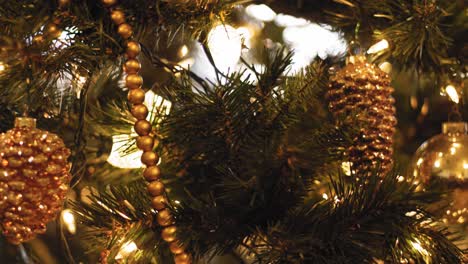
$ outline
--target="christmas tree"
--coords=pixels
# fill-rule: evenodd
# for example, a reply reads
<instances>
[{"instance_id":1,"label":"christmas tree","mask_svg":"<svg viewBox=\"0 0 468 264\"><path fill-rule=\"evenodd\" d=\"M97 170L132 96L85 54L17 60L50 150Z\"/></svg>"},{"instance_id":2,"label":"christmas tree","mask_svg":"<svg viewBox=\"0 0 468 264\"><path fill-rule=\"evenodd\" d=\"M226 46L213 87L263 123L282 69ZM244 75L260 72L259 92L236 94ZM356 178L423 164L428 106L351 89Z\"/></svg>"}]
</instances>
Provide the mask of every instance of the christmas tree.
<instances>
[{"instance_id":1,"label":"christmas tree","mask_svg":"<svg viewBox=\"0 0 468 264\"><path fill-rule=\"evenodd\" d=\"M3 263L373 263L466 263L468 205L464 201L468 171L468 145L464 120L468 113L465 82L467 17L463 1L391 0L280 0L258 1L232 0L124 0L80 1L0 0L0 231L0 256ZM447 153L421 147L415 159L411 159L420 144L439 132L442 122L451 121L443 126L445 135L450 138Z\"/></svg>"}]
</instances>

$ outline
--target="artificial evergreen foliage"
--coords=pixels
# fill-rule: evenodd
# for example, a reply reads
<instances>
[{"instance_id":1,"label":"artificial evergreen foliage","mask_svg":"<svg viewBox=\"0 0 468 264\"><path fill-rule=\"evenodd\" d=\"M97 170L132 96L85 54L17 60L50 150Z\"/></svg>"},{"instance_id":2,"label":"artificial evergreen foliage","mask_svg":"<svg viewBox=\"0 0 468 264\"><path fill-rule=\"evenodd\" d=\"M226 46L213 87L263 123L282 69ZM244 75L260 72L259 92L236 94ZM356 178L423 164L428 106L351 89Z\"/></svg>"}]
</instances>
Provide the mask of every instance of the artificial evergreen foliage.
<instances>
[{"instance_id":1,"label":"artificial evergreen foliage","mask_svg":"<svg viewBox=\"0 0 468 264\"><path fill-rule=\"evenodd\" d=\"M343 67L343 55L315 61L301 71L292 72L293 52L277 43L265 45L259 56L264 68L243 59L241 70L221 71L216 65L207 42L208 33L214 25L235 23L242 5L253 1L217 0L184 1L150 0L120 0L121 7L142 46L144 88L163 98L149 107L153 133L158 140L154 147L161 157L162 180L167 188L169 205L177 224L177 237L199 263L226 263L216 257L227 255L235 256L236 263L311 263L316 264L383 263L463 263L464 250L457 243L462 234L433 215L432 203L443 198L445 193L425 191L410 183L404 169L397 167L386 175L380 175L378 166L360 175L343 169L348 161L346 153L360 129L359 122L353 122L353 115L333 116L328 110L325 98L333 68ZM57 1L24 0L20 1L0 0L0 60L6 67L0 73L0 130L5 131L12 127L13 117L27 112L38 120L38 127L58 133L72 150L72 192L64 206L74 211L78 226L76 235L70 236L59 218L44 238L51 240L49 251L40 250L44 245L41 239L15 248L0 237L0 258L8 263L96 263L105 259L110 263L173 263L169 248L162 238L140 169L118 168L107 163L115 135L131 135L120 151L128 156L137 151L130 106L122 89L122 56L124 44L101 1L72 1L64 11L57 10ZM466 67L466 50L463 38L466 32L466 16L458 1L394 1L340 0L314 1L273 0L253 2L265 3L282 12L290 12L330 26L364 47L383 39L390 40L390 49L368 56L376 63L390 61L401 78L395 78L398 107L407 110L401 117L401 130L406 131L412 119L421 120L420 105L409 110L398 105L401 98L434 96L440 92L433 87L430 91L417 87L398 88L403 78L441 86L448 76ZM207 58L216 77L207 79L188 68L178 66L170 51L177 44L196 41ZM33 38L52 19L59 19L61 28L68 33L66 41L46 37L41 44L33 44ZM121 248L133 241L138 248L129 255L119 259ZM398 151L408 151L404 145L404 131L396 139ZM407 159L398 155L396 162ZM462 105L460 112L468 112ZM407 137L415 142L423 140Z\"/></svg>"}]
</instances>

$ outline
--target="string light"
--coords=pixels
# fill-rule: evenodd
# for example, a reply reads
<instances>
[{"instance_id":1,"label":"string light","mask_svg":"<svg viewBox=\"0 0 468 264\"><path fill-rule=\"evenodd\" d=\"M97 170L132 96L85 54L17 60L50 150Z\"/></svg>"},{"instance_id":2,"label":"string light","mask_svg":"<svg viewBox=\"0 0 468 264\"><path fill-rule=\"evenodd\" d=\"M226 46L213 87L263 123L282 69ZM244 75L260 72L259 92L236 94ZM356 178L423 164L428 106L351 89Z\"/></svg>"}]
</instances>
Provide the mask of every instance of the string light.
<instances>
[{"instance_id":1,"label":"string light","mask_svg":"<svg viewBox=\"0 0 468 264\"><path fill-rule=\"evenodd\" d=\"M0 61L0 72L1 72L5 71L6 67L4 63Z\"/></svg>"},{"instance_id":2,"label":"string light","mask_svg":"<svg viewBox=\"0 0 468 264\"><path fill-rule=\"evenodd\" d=\"M210 50L216 65L220 70L225 71L236 66L240 58L241 54L241 48L242 46L241 37L235 28L229 25L218 25L211 29L208 35L208 46Z\"/></svg>"},{"instance_id":3,"label":"string light","mask_svg":"<svg viewBox=\"0 0 468 264\"><path fill-rule=\"evenodd\" d=\"M310 22L303 18L300 18L289 15L283 14L278 14L275 19L275 24L280 27L292 27L305 26L310 23Z\"/></svg>"},{"instance_id":4,"label":"string light","mask_svg":"<svg viewBox=\"0 0 468 264\"><path fill-rule=\"evenodd\" d=\"M328 196L325 192L324 194L323 192L322 197L324 200L328 200L329 197Z\"/></svg>"},{"instance_id":5,"label":"string light","mask_svg":"<svg viewBox=\"0 0 468 264\"><path fill-rule=\"evenodd\" d=\"M179 52L179 56L183 58L184 57L189 53L189 49L188 49L187 45L183 45L180 49Z\"/></svg>"},{"instance_id":6,"label":"string light","mask_svg":"<svg viewBox=\"0 0 468 264\"><path fill-rule=\"evenodd\" d=\"M379 68L383 71L388 74L390 74L392 70L392 64L388 62L381 62L383 63L379 64Z\"/></svg>"},{"instance_id":7,"label":"string light","mask_svg":"<svg viewBox=\"0 0 468 264\"><path fill-rule=\"evenodd\" d=\"M253 34L252 33L249 28L245 27L240 27L236 29L237 33L239 34L241 38L242 44L248 48L251 48L251 39Z\"/></svg>"},{"instance_id":8,"label":"string light","mask_svg":"<svg viewBox=\"0 0 468 264\"><path fill-rule=\"evenodd\" d=\"M415 241L410 241L411 244L414 249L420 253L423 257L426 263L430 263L430 253L421 245L422 243L416 238L415 237Z\"/></svg>"},{"instance_id":9,"label":"string light","mask_svg":"<svg viewBox=\"0 0 468 264\"><path fill-rule=\"evenodd\" d=\"M367 52L369 54L374 54L382 51L389 48L389 44L387 40L385 39L383 39L370 47Z\"/></svg>"},{"instance_id":10,"label":"string light","mask_svg":"<svg viewBox=\"0 0 468 264\"><path fill-rule=\"evenodd\" d=\"M61 212L61 220L62 222L65 226L70 234L75 234L76 232L76 221L73 213L72 210L68 209L66 209Z\"/></svg>"},{"instance_id":11,"label":"string light","mask_svg":"<svg viewBox=\"0 0 468 264\"><path fill-rule=\"evenodd\" d=\"M452 101L457 104L459 103L459 96L456 89L453 85L447 85L445 89L446 94L447 94Z\"/></svg>"},{"instance_id":12,"label":"string light","mask_svg":"<svg viewBox=\"0 0 468 264\"><path fill-rule=\"evenodd\" d=\"M322 59L325 59L329 56L336 56L344 53L347 49L347 44L341 33L335 31L328 25L317 24L307 21L308 23L302 26L290 26L285 28L282 33L284 42L294 51L290 74L294 74L308 65L318 56Z\"/></svg>"},{"instance_id":13,"label":"string light","mask_svg":"<svg viewBox=\"0 0 468 264\"><path fill-rule=\"evenodd\" d=\"M132 241L130 241L125 243L124 243L119 250L117 256L116 254L115 260L119 260L128 258L130 255L131 254L137 250L138 250L138 248L136 244Z\"/></svg>"},{"instance_id":14,"label":"string light","mask_svg":"<svg viewBox=\"0 0 468 264\"><path fill-rule=\"evenodd\" d=\"M247 6L245 10L248 15L260 21L267 22L273 21L276 17L276 13L269 7L267 5L263 4L255 5L257 4L252 4L248 6Z\"/></svg>"},{"instance_id":15,"label":"string light","mask_svg":"<svg viewBox=\"0 0 468 264\"><path fill-rule=\"evenodd\" d=\"M351 162L342 162L341 167L343 171L343 173L347 176L351 176Z\"/></svg>"}]
</instances>

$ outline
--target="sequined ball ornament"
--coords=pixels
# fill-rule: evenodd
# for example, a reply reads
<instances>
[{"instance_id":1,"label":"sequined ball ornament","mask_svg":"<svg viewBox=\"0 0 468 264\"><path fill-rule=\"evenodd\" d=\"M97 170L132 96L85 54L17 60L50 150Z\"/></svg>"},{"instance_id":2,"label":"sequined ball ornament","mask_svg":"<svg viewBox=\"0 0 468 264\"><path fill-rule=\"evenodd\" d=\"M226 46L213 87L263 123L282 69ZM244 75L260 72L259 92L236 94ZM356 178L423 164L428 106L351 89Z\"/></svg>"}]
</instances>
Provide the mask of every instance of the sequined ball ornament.
<instances>
[{"instance_id":1,"label":"sequined ball ornament","mask_svg":"<svg viewBox=\"0 0 468 264\"><path fill-rule=\"evenodd\" d=\"M451 224L462 224L466 226L467 241L468 239L468 135L468 123L464 122L447 122L442 125L442 133L431 138L422 144L415 153L411 166L409 179L413 179L413 183L425 189L435 188L449 194L445 203L449 205L443 217L444 222Z\"/></svg>"},{"instance_id":2,"label":"sequined ball ornament","mask_svg":"<svg viewBox=\"0 0 468 264\"><path fill-rule=\"evenodd\" d=\"M36 235L46 232L46 224L55 218L61 209L71 177L69 172L70 166L67 160L71 151L66 147L61 139L57 135L36 128L36 119L23 117L15 119L15 127L5 133L0 134L0 156L1 160L0 173L0 219L3 234L8 241L14 244L19 244L33 239Z\"/></svg>"},{"instance_id":3,"label":"sequined ball ornament","mask_svg":"<svg viewBox=\"0 0 468 264\"><path fill-rule=\"evenodd\" d=\"M347 65L331 77L329 88L327 95L330 110L335 117L344 118L345 122L358 126L360 130L354 141L353 146L348 149L348 155L353 174L364 176L369 176L377 167L381 169L379 173L382 175L390 171L393 165L393 138L397 121L395 115L396 111L394 105L395 101L392 95L394 89L390 86L391 80L389 76L375 65L367 62L364 56L359 55L349 57Z\"/></svg>"}]
</instances>

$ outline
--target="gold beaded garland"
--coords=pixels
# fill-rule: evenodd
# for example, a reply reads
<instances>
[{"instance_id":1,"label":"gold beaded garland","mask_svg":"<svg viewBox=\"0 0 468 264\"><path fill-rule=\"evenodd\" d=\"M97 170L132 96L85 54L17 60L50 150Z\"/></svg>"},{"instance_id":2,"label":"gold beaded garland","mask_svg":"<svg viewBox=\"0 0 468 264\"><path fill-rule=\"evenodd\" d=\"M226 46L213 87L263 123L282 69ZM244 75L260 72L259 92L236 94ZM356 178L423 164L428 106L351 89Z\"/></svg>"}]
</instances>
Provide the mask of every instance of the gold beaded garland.
<instances>
[{"instance_id":1,"label":"gold beaded garland","mask_svg":"<svg viewBox=\"0 0 468 264\"><path fill-rule=\"evenodd\" d=\"M144 170L143 175L146 180L150 182L154 181L159 180L161 172L158 166L150 166L152 167L148 167Z\"/></svg>"},{"instance_id":2,"label":"gold beaded garland","mask_svg":"<svg viewBox=\"0 0 468 264\"><path fill-rule=\"evenodd\" d=\"M70 2L70 0L59 0L58 3L59 1L59 6L62 7L63 7L69 4Z\"/></svg>"},{"instance_id":3,"label":"gold beaded garland","mask_svg":"<svg viewBox=\"0 0 468 264\"><path fill-rule=\"evenodd\" d=\"M135 90L130 90L128 93L128 101L133 104L142 104L144 101L145 97L145 93L143 89L133 89Z\"/></svg>"},{"instance_id":4,"label":"gold beaded garland","mask_svg":"<svg viewBox=\"0 0 468 264\"><path fill-rule=\"evenodd\" d=\"M111 18L115 24L119 25L125 22L125 17L124 13L120 10L116 10L118 9L111 11Z\"/></svg>"},{"instance_id":5,"label":"gold beaded garland","mask_svg":"<svg viewBox=\"0 0 468 264\"><path fill-rule=\"evenodd\" d=\"M184 253L180 253L182 254L178 254L175 256L175 260L176 264L179 263L188 263L187 260L188 262L190 258L188 254Z\"/></svg>"},{"instance_id":6,"label":"gold beaded garland","mask_svg":"<svg viewBox=\"0 0 468 264\"><path fill-rule=\"evenodd\" d=\"M165 189L164 184L159 181L161 174L160 168L156 165L160 157L151 150L154 148L155 140L150 134L152 130L151 123L146 120L148 113L148 108L143 104L145 97L145 92L141 88L143 84L143 78L137 73L141 70L141 65L137 58L141 51L140 43L132 40L128 40L126 46L126 55L127 61L123 64L123 69L127 75L125 83L129 90L128 95L128 101L133 104L131 111L132 115L137 119L134 126L135 131L139 136L137 139L137 147L144 151L141 158L142 163L147 166L143 173L144 178L149 182L148 189L149 194L153 197L151 203L153 208L157 210L156 222L163 227L161 235L163 239L169 243L170 250L174 255L174 259L175 263L184 264L191 264L191 256L185 252L185 248L176 238L176 234L177 228L173 225L174 221L171 212L166 208L167 200L165 196ZM118 25L117 32L125 40L132 38L133 33L132 27L126 22L125 15L120 9L111 9L110 13L112 21ZM118 0L102 0L103 5L110 7L116 4Z\"/></svg>"},{"instance_id":7,"label":"gold beaded garland","mask_svg":"<svg viewBox=\"0 0 468 264\"><path fill-rule=\"evenodd\" d=\"M102 3L107 6L111 6L116 4L117 0L102 0Z\"/></svg>"},{"instance_id":8,"label":"gold beaded garland","mask_svg":"<svg viewBox=\"0 0 468 264\"><path fill-rule=\"evenodd\" d=\"M163 194L165 190L165 187L163 183L159 181L154 181L150 183L147 188L148 188L148 192L153 196L159 196Z\"/></svg>"},{"instance_id":9,"label":"gold beaded garland","mask_svg":"<svg viewBox=\"0 0 468 264\"><path fill-rule=\"evenodd\" d=\"M124 65L124 71L128 74L133 74L138 73L141 68L141 65L137 60L133 59L129 59L131 60L126 61Z\"/></svg>"},{"instance_id":10,"label":"gold beaded garland","mask_svg":"<svg viewBox=\"0 0 468 264\"><path fill-rule=\"evenodd\" d=\"M172 252L172 253L177 255L178 254L182 254L184 252L184 248L180 243L179 241L175 241L169 244L170 251Z\"/></svg>"},{"instance_id":11,"label":"gold beaded garland","mask_svg":"<svg viewBox=\"0 0 468 264\"><path fill-rule=\"evenodd\" d=\"M157 154L152 151L147 151L145 152L144 152L141 158L142 163L146 165L147 166L152 166L156 165L159 158Z\"/></svg>"},{"instance_id":12,"label":"gold beaded garland","mask_svg":"<svg viewBox=\"0 0 468 264\"><path fill-rule=\"evenodd\" d=\"M137 104L139 105L134 105L131 110L132 115L139 120L145 120L149 113L147 106L143 104Z\"/></svg>"},{"instance_id":13,"label":"gold beaded garland","mask_svg":"<svg viewBox=\"0 0 468 264\"><path fill-rule=\"evenodd\" d=\"M126 86L130 89L136 89L141 88L142 84L143 84L143 80L141 76L137 74L128 74L126 78Z\"/></svg>"},{"instance_id":14,"label":"gold beaded garland","mask_svg":"<svg viewBox=\"0 0 468 264\"><path fill-rule=\"evenodd\" d=\"M170 226L163 229L161 235L164 241L168 242L169 243L175 241L176 239L175 235L177 231L177 228L174 226Z\"/></svg>"},{"instance_id":15,"label":"gold beaded garland","mask_svg":"<svg viewBox=\"0 0 468 264\"><path fill-rule=\"evenodd\" d=\"M149 151L153 149L154 143L154 139L150 136L141 136L136 139L137 146L138 148L144 151Z\"/></svg>"},{"instance_id":16,"label":"gold beaded garland","mask_svg":"<svg viewBox=\"0 0 468 264\"><path fill-rule=\"evenodd\" d=\"M163 209L158 212L156 219L159 225L164 227L169 226L173 224L173 221L172 216L168 209Z\"/></svg>"},{"instance_id":17,"label":"gold beaded garland","mask_svg":"<svg viewBox=\"0 0 468 264\"><path fill-rule=\"evenodd\" d=\"M131 37L133 33L132 27L128 24L127 23L123 23L118 26L118 30L117 31L119 35L125 39L127 39Z\"/></svg>"},{"instance_id":18,"label":"gold beaded garland","mask_svg":"<svg viewBox=\"0 0 468 264\"><path fill-rule=\"evenodd\" d=\"M48 27L46 29L48 34L54 38L56 38L60 36L61 35L61 31L55 23L52 23L46 26Z\"/></svg>"},{"instance_id":19,"label":"gold beaded garland","mask_svg":"<svg viewBox=\"0 0 468 264\"><path fill-rule=\"evenodd\" d=\"M39 34L33 37L33 43L38 44L40 44L44 42L44 36L41 34Z\"/></svg>"},{"instance_id":20,"label":"gold beaded garland","mask_svg":"<svg viewBox=\"0 0 468 264\"><path fill-rule=\"evenodd\" d=\"M165 208L167 203L166 198L162 195L158 196L157 196L152 199L152 207L157 210L161 210Z\"/></svg>"},{"instance_id":21,"label":"gold beaded garland","mask_svg":"<svg viewBox=\"0 0 468 264\"><path fill-rule=\"evenodd\" d=\"M150 123L146 120L142 119L144 120L138 120L135 124L134 128L137 134L141 136L145 136L150 134L152 127Z\"/></svg>"},{"instance_id":22,"label":"gold beaded garland","mask_svg":"<svg viewBox=\"0 0 468 264\"><path fill-rule=\"evenodd\" d=\"M126 53L127 57L132 59L136 57L140 54L141 50L140 44L137 42L133 41L129 41L127 44L127 48Z\"/></svg>"}]
</instances>

